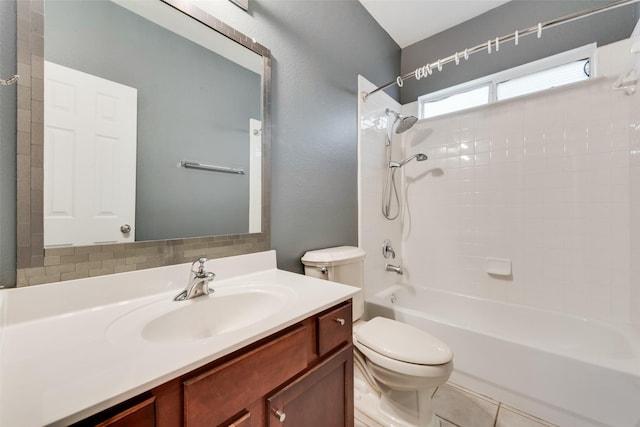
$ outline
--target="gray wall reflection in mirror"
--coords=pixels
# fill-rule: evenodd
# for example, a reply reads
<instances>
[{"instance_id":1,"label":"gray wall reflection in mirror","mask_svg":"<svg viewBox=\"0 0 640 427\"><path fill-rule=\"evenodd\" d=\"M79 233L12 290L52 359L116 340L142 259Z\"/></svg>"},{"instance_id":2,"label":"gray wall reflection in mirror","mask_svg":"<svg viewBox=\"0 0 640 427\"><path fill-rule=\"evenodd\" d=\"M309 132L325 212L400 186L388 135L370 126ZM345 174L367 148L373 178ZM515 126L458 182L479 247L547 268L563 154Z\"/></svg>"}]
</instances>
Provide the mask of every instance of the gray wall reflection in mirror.
<instances>
[{"instance_id":1,"label":"gray wall reflection in mirror","mask_svg":"<svg viewBox=\"0 0 640 427\"><path fill-rule=\"evenodd\" d=\"M199 45L106 0L84 1L45 1L46 28L45 60L135 88L138 92L136 205L136 241L249 233L250 170L249 165L250 119L261 120L261 76ZM177 166L182 159L244 169L245 175L229 174L181 168Z\"/></svg>"}]
</instances>

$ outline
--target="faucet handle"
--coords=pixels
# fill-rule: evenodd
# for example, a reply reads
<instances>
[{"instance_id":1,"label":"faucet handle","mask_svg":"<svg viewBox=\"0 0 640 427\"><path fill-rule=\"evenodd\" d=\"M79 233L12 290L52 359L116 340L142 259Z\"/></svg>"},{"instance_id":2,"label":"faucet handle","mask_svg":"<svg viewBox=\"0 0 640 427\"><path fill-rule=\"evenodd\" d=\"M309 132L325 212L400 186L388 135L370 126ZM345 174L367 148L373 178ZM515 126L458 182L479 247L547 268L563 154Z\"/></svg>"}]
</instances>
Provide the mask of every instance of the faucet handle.
<instances>
[{"instance_id":1,"label":"faucet handle","mask_svg":"<svg viewBox=\"0 0 640 427\"><path fill-rule=\"evenodd\" d=\"M389 239L386 239L383 244L383 248L382 251L384 258L388 258L391 256L393 260L394 259L396 258L396 255L394 250Z\"/></svg>"},{"instance_id":2,"label":"faucet handle","mask_svg":"<svg viewBox=\"0 0 640 427\"><path fill-rule=\"evenodd\" d=\"M191 271L196 274L199 275L203 275L205 271L205 264L208 260L207 258L203 257L202 257L192 263L192 266ZM198 262L198 267L195 267Z\"/></svg>"}]
</instances>

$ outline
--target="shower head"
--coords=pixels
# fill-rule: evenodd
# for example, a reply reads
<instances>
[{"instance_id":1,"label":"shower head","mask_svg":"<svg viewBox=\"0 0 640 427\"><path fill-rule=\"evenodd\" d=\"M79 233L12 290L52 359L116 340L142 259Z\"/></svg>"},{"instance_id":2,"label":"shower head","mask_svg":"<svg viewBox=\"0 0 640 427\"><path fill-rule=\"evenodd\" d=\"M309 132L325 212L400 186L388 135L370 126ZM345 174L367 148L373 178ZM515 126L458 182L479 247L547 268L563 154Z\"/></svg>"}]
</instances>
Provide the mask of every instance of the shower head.
<instances>
[{"instance_id":1,"label":"shower head","mask_svg":"<svg viewBox=\"0 0 640 427\"><path fill-rule=\"evenodd\" d=\"M419 120L414 116L410 116L404 117L398 113L388 108L384 110L387 116L392 115L396 118L395 119L392 125L392 129L399 121L399 123L395 130L395 134L400 134L410 129Z\"/></svg>"},{"instance_id":2,"label":"shower head","mask_svg":"<svg viewBox=\"0 0 640 427\"><path fill-rule=\"evenodd\" d=\"M423 161L429 159L426 155L422 153L419 153L414 155L407 158L400 162L396 162L392 161L389 163L389 167L392 168L398 168L403 166L410 162L411 160L415 159L418 161Z\"/></svg>"},{"instance_id":3,"label":"shower head","mask_svg":"<svg viewBox=\"0 0 640 427\"><path fill-rule=\"evenodd\" d=\"M400 119L400 122L396 128L395 132L396 134L400 134L408 130L415 125L415 123L419 120L414 116L408 116Z\"/></svg>"}]
</instances>

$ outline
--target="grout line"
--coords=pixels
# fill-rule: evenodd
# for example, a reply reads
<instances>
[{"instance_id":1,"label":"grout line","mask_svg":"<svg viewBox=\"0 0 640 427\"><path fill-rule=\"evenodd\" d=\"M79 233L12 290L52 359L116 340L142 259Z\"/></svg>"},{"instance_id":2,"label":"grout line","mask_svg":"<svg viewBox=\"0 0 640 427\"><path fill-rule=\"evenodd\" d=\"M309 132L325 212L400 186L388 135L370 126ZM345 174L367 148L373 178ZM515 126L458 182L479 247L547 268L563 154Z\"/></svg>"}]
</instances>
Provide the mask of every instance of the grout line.
<instances>
[{"instance_id":1,"label":"grout line","mask_svg":"<svg viewBox=\"0 0 640 427\"><path fill-rule=\"evenodd\" d=\"M452 425L456 427L464 427L459 425L453 422L444 417L441 416L437 414L436 415L439 420L443 420Z\"/></svg>"},{"instance_id":2,"label":"grout line","mask_svg":"<svg viewBox=\"0 0 640 427\"><path fill-rule=\"evenodd\" d=\"M496 410L496 415L494 421L493 427L495 427L497 426L497 422L499 417L502 406L502 404L500 401L498 404L497 412Z\"/></svg>"}]
</instances>

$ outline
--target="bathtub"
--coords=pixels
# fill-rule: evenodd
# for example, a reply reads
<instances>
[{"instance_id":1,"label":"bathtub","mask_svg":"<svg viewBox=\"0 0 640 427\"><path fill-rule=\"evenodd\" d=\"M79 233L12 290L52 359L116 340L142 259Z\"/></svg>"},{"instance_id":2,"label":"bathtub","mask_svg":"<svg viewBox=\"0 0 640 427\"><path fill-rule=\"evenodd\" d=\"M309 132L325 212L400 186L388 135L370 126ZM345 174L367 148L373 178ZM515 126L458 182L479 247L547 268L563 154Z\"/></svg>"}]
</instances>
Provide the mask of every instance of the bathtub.
<instances>
[{"instance_id":1,"label":"bathtub","mask_svg":"<svg viewBox=\"0 0 640 427\"><path fill-rule=\"evenodd\" d=\"M631 327L592 321L555 312L450 293L439 290L396 286L384 291L367 300L367 317L385 316L416 326L445 341L454 351L454 370L450 381L562 427L640 427L640 331Z\"/></svg>"}]
</instances>

